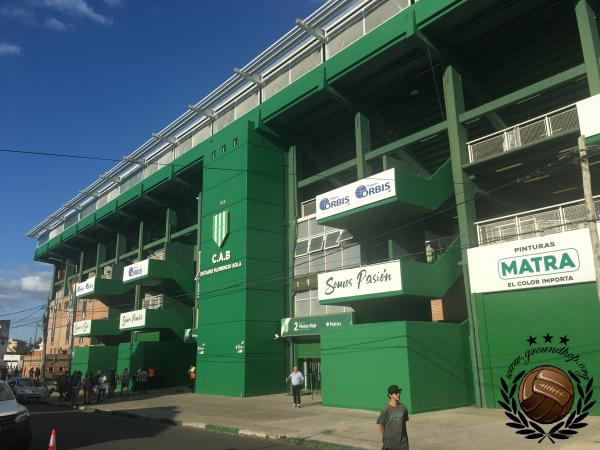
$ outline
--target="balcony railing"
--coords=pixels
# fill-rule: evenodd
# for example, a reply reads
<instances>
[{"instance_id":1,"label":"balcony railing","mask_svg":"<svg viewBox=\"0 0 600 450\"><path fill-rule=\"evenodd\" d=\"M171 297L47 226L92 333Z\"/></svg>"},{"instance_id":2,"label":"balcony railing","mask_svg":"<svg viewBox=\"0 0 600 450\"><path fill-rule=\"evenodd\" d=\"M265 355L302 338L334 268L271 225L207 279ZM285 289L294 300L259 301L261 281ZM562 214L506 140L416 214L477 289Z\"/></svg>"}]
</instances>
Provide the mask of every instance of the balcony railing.
<instances>
[{"instance_id":1,"label":"balcony railing","mask_svg":"<svg viewBox=\"0 0 600 450\"><path fill-rule=\"evenodd\" d=\"M469 157L471 163L501 154L518 148L530 144L540 141L550 136L568 131L577 130L579 127L577 112L575 105L570 105L560 109L521 123L509 128L494 133L472 141L468 142Z\"/></svg>"},{"instance_id":2,"label":"balcony railing","mask_svg":"<svg viewBox=\"0 0 600 450\"><path fill-rule=\"evenodd\" d=\"M587 227L586 211L584 199L525 212L509 216L506 216L476 223L479 245L486 245L512 241L567 231ZM595 196L595 202L596 218L600 210L600 196Z\"/></svg>"},{"instance_id":3,"label":"balcony railing","mask_svg":"<svg viewBox=\"0 0 600 450\"><path fill-rule=\"evenodd\" d=\"M296 28L292 30L243 68L243 72L249 73L260 81L256 83L248 82L242 75L235 75L185 113L86 189L26 234L38 240L37 245L41 245L64 230L67 217L70 225L90 214L138 182L144 179L206 139L319 65L398 13L406 9L418 0L363 0L356 2L345 0L334 0L328 2L304 21L310 27L323 30L323 41Z\"/></svg>"}]
</instances>

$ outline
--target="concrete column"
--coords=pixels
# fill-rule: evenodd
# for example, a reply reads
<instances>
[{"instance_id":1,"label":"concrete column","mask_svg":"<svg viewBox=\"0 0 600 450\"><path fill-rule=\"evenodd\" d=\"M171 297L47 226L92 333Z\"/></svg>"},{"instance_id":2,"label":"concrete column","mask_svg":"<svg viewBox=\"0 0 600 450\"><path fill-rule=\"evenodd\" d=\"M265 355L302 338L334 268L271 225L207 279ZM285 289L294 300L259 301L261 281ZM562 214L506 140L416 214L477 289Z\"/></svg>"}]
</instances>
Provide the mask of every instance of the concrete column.
<instances>
[{"instance_id":1,"label":"concrete column","mask_svg":"<svg viewBox=\"0 0 600 450\"><path fill-rule=\"evenodd\" d=\"M371 150L371 146L370 125L369 120L363 113L359 112L355 116L355 139L356 151L357 173L357 179L361 179L370 175L370 169L364 155Z\"/></svg>"},{"instance_id":2,"label":"concrete column","mask_svg":"<svg viewBox=\"0 0 600 450\"><path fill-rule=\"evenodd\" d=\"M576 5L575 9L580 38L590 94L595 95L600 93L600 66L598 59L600 56L600 41L598 31L598 27L595 13L589 4L587 0L579 0Z\"/></svg>"},{"instance_id":3,"label":"concrete column","mask_svg":"<svg viewBox=\"0 0 600 450\"><path fill-rule=\"evenodd\" d=\"M295 249L297 237L297 226L298 212L297 183L298 179L297 172L297 150L295 145L289 148L286 161L286 191L287 196L286 200L287 204L286 237L287 246L286 255L286 267L285 276L286 278L285 289L287 300L285 307L285 317L291 317L294 312L294 297L293 284L295 257ZM290 371L294 364L295 359L294 344L286 345L286 360L288 365L286 372Z\"/></svg>"},{"instance_id":4,"label":"concrete column","mask_svg":"<svg viewBox=\"0 0 600 450\"><path fill-rule=\"evenodd\" d=\"M464 101L461 77L454 67L448 66L445 71L443 79L451 162L455 193L455 197L459 227L464 283L471 339L470 340L472 365L476 402L481 408L485 403L481 359L476 308L471 293L467 265L467 248L476 244L475 221L475 187L463 170L463 165L468 163L467 132L459 120L459 115L464 112Z\"/></svg>"}]
</instances>

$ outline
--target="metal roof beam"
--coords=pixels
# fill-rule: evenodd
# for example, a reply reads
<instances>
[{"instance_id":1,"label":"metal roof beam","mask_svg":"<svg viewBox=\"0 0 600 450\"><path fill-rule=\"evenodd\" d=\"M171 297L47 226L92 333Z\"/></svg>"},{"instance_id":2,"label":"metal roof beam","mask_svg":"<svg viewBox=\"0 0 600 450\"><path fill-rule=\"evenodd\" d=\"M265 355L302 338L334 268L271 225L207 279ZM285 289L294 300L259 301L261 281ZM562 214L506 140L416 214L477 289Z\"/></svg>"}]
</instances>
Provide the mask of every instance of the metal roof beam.
<instances>
[{"instance_id":1,"label":"metal roof beam","mask_svg":"<svg viewBox=\"0 0 600 450\"><path fill-rule=\"evenodd\" d=\"M247 71L243 70L239 68L234 68L234 72L239 75L239 76L252 83L259 87L263 87L264 83L261 76L254 73L251 73Z\"/></svg>"},{"instance_id":2,"label":"metal roof beam","mask_svg":"<svg viewBox=\"0 0 600 450\"><path fill-rule=\"evenodd\" d=\"M212 120L216 120L217 116L215 111L212 109L206 109L193 105L188 105L188 109L196 113L207 117Z\"/></svg>"},{"instance_id":3,"label":"metal roof beam","mask_svg":"<svg viewBox=\"0 0 600 450\"><path fill-rule=\"evenodd\" d=\"M295 22L297 26L301 29L306 33L320 41L323 44L327 42L327 37L323 28L317 26L313 26L307 23L299 18L297 18Z\"/></svg>"}]
</instances>

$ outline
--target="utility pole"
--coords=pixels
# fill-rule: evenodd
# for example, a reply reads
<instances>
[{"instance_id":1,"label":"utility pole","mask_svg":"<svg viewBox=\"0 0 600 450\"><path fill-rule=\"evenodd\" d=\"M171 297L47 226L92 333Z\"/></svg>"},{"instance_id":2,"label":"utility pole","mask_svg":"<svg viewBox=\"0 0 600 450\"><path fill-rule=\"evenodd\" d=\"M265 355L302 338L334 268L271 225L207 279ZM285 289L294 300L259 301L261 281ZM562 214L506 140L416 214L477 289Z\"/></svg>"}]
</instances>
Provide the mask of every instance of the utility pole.
<instances>
[{"instance_id":1,"label":"utility pole","mask_svg":"<svg viewBox=\"0 0 600 450\"><path fill-rule=\"evenodd\" d=\"M585 136L581 135L578 140L579 153L586 210L586 219L590 235L594 260L594 264L596 277L596 284L598 300L600 301L600 244L598 234L596 219L596 213L593 198L591 181Z\"/></svg>"}]
</instances>

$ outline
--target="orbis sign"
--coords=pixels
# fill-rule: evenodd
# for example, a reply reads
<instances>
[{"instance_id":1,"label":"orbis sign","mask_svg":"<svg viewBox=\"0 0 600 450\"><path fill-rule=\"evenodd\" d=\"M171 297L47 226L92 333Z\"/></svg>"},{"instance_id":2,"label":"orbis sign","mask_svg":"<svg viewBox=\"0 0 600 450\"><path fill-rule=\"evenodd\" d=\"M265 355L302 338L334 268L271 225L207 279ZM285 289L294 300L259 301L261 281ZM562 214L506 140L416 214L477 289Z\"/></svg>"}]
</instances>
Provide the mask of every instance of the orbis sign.
<instances>
[{"instance_id":1,"label":"orbis sign","mask_svg":"<svg viewBox=\"0 0 600 450\"><path fill-rule=\"evenodd\" d=\"M88 280L76 284L75 291L76 296L80 296L93 292L95 287L95 277L94 277L87 279Z\"/></svg>"},{"instance_id":2,"label":"orbis sign","mask_svg":"<svg viewBox=\"0 0 600 450\"><path fill-rule=\"evenodd\" d=\"M595 281L595 275L591 245L588 229L580 229L551 235L468 249L468 264L471 289L473 293L491 292L562 285Z\"/></svg>"},{"instance_id":3,"label":"orbis sign","mask_svg":"<svg viewBox=\"0 0 600 450\"><path fill-rule=\"evenodd\" d=\"M85 335L90 333L91 329L91 320L82 320L84 321L79 321L74 323L73 326L73 334L74 336L81 335Z\"/></svg>"},{"instance_id":4,"label":"orbis sign","mask_svg":"<svg viewBox=\"0 0 600 450\"><path fill-rule=\"evenodd\" d=\"M382 293L402 291L402 287L400 261L393 261L391 262L378 264L318 274L318 296L319 300L325 300L359 296Z\"/></svg>"},{"instance_id":5,"label":"orbis sign","mask_svg":"<svg viewBox=\"0 0 600 450\"><path fill-rule=\"evenodd\" d=\"M120 314L119 329L137 328L145 325L146 321L146 309L142 309Z\"/></svg>"},{"instance_id":6,"label":"orbis sign","mask_svg":"<svg viewBox=\"0 0 600 450\"><path fill-rule=\"evenodd\" d=\"M141 261L124 267L123 278L124 282L139 278L148 275L149 261L148 259Z\"/></svg>"},{"instance_id":7,"label":"orbis sign","mask_svg":"<svg viewBox=\"0 0 600 450\"><path fill-rule=\"evenodd\" d=\"M316 216L317 220L341 213L386 199L396 196L395 169L388 170L317 196L316 201L317 209Z\"/></svg>"}]
</instances>

